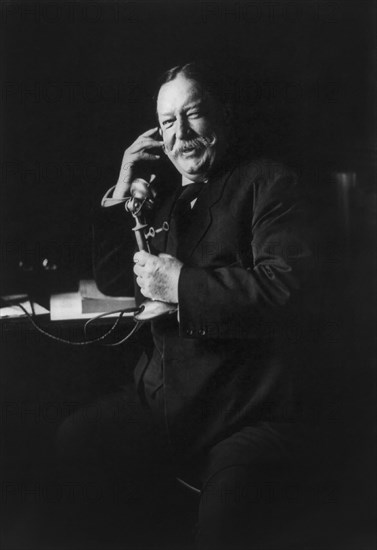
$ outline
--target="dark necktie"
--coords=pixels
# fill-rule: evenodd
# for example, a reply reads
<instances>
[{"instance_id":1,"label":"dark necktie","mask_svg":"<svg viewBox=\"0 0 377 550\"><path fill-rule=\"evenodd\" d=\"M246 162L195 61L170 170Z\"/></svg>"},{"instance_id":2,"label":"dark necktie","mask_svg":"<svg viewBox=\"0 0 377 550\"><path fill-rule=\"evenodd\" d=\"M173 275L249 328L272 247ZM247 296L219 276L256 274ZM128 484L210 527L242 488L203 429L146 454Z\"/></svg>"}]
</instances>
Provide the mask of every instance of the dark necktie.
<instances>
[{"instance_id":1,"label":"dark necktie","mask_svg":"<svg viewBox=\"0 0 377 550\"><path fill-rule=\"evenodd\" d=\"M176 256L180 259L182 250L181 249L182 242L190 223L191 213L191 202L197 198L203 186L203 182L198 182L196 183L192 183L182 187L182 190L173 208L170 224L170 233L168 243L168 252L171 254Z\"/></svg>"}]
</instances>

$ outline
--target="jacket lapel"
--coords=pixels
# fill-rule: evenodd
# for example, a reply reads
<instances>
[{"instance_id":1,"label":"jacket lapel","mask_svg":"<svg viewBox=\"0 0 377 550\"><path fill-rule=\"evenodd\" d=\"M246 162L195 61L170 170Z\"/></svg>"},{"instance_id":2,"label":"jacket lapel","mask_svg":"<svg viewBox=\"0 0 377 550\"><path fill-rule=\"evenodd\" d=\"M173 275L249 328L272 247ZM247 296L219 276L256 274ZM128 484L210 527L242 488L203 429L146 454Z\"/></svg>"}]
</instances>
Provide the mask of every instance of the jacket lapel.
<instances>
[{"instance_id":1,"label":"jacket lapel","mask_svg":"<svg viewBox=\"0 0 377 550\"><path fill-rule=\"evenodd\" d=\"M219 176L215 176L206 183L195 204L192 213L192 217L190 225L184 239L183 246L185 258L189 258L202 240L210 226L212 222L212 214L211 209L221 198L226 181L231 173L227 172Z\"/></svg>"},{"instance_id":2,"label":"jacket lapel","mask_svg":"<svg viewBox=\"0 0 377 550\"><path fill-rule=\"evenodd\" d=\"M211 209L221 198L225 184L230 176L231 171L227 170L219 175L215 175L204 184L204 187L197 200L192 211L192 219L182 243L181 247L184 252L184 258L181 260L187 260L193 253L205 235L212 222L212 214ZM156 231L161 228L164 222L170 222L171 214L175 203L181 191L180 185L171 185L159 199L159 203L155 205L154 214L152 217L151 224ZM165 251L169 254L168 244L168 232L164 231L160 231L150 240L151 252L155 254Z\"/></svg>"}]
</instances>

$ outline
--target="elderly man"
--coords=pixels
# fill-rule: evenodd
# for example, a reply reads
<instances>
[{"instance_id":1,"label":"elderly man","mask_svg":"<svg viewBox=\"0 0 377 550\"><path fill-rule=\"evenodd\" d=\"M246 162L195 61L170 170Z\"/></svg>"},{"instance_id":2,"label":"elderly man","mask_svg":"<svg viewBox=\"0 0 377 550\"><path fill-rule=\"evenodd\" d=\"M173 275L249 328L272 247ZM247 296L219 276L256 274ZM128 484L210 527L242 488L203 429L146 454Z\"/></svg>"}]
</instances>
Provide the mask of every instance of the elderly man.
<instances>
[{"instance_id":1,"label":"elderly man","mask_svg":"<svg viewBox=\"0 0 377 550\"><path fill-rule=\"evenodd\" d=\"M151 412L151 422L155 422L170 454L172 473L199 493L197 541L199 549L249 548L252 541L258 540L257 531L271 527L272 519L284 492L283 487L300 460L300 449L305 433L298 381L303 379L298 346L293 349L288 336L290 323L303 324L304 297L308 294L312 262L307 236L301 188L294 174L283 166L267 160L243 160L238 153L231 112L214 77L197 64L192 63L169 70L160 81L157 97L158 127L146 131L125 151L118 182L104 197L102 212L95 226L95 275L100 289L107 294L126 294L132 287L132 267L136 277L138 300L146 298L178 305L177 312L151 321L152 342L146 348L135 369L136 390L144 413ZM154 207L148 214L148 222L156 231L150 241L150 253L136 250L132 230L132 217L125 213L123 204L133 182L138 176L148 180L157 193ZM164 154L181 175L181 186L165 180L158 170Z\"/></svg>"}]
</instances>

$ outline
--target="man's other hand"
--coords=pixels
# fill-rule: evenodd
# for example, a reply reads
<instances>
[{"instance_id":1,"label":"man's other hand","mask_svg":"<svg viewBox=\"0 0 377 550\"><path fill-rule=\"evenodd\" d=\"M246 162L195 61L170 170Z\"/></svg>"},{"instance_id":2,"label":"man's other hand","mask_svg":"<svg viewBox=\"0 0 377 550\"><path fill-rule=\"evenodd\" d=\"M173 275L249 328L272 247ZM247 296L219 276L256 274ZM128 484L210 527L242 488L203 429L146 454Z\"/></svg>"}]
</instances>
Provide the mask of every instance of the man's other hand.
<instances>
[{"instance_id":1,"label":"man's other hand","mask_svg":"<svg viewBox=\"0 0 377 550\"><path fill-rule=\"evenodd\" d=\"M158 256L152 255L144 251L139 251L134 256L134 272L137 276L136 281L140 288L143 295L148 298L165 302L178 303L178 282L181 269L183 265L177 258L167 254L161 254Z\"/></svg>"},{"instance_id":2,"label":"man's other hand","mask_svg":"<svg viewBox=\"0 0 377 550\"><path fill-rule=\"evenodd\" d=\"M122 199L127 196L132 182L137 176L135 168L140 161L156 161L160 159L161 155L151 151L156 148L161 149L163 142L159 139L155 139L158 135L158 126L143 133L125 150L120 171L119 178L113 193L113 198Z\"/></svg>"}]
</instances>

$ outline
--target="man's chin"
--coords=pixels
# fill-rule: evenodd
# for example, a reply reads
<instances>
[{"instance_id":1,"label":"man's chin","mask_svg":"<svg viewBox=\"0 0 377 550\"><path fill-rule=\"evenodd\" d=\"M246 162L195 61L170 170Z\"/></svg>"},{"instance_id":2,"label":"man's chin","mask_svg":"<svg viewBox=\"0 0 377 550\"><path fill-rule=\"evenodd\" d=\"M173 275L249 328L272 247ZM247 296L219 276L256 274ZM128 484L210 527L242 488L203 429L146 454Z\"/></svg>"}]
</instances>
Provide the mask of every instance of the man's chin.
<instances>
[{"instance_id":1,"label":"man's chin","mask_svg":"<svg viewBox=\"0 0 377 550\"><path fill-rule=\"evenodd\" d=\"M200 158L202 159L191 159L189 160L181 159L175 163L176 167L183 175L187 175L188 177L193 176L202 176L207 173L210 167L210 163L209 159Z\"/></svg>"}]
</instances>

